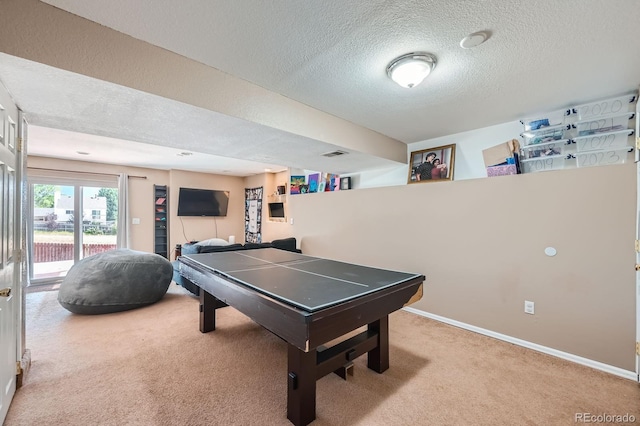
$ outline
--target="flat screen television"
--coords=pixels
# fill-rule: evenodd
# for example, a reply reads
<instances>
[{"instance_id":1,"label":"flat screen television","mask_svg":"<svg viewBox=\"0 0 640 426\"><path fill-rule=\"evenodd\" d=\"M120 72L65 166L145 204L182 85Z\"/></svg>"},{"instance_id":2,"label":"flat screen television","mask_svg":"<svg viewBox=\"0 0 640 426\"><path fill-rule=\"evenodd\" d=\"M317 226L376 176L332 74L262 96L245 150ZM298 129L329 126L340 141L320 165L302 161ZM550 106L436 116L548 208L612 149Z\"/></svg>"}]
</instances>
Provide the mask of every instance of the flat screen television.
<instances>
[{"instance_id":1,"label":"flat screen television","mask_svg":"<svg viewBox=\"0 0 640 426\"><path fill-rule=\"evenodd\" d=\"M229 191L200 189L186 188L180 188L179 192L177 216L226 216L227 212L229 196Z\"/></svg>"},{"instance_id":2,"label":"flat screen television","mask_svg":"<svg viewBox=\"0 0 640 426\"><path fill-rule=\"evenodd\" d=\"M269 213L269 217L272 218L285 218L284 202L270 202L269 204L268 202Z\"/></svg>"}]
</instances>

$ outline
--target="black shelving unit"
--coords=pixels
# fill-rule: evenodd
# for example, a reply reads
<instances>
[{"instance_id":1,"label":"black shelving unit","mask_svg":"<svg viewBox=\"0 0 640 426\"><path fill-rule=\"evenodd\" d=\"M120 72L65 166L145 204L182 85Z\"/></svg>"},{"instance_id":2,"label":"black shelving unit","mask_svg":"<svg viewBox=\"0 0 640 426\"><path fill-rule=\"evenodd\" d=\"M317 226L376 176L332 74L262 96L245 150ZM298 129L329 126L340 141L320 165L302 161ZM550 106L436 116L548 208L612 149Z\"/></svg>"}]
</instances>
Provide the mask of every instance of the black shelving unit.
<instances>
[{"instance_id":1,"label":"black shelving unit","mask_svg":"<svg viewBox=\"0 0 640 426\"><path fill-rule=\"evenodd\" d=\"M168 212L168 187L165 185L154 185L154 253L158 254L168 259L168 231L169 227Z\"/></svg>"}]
</instances>

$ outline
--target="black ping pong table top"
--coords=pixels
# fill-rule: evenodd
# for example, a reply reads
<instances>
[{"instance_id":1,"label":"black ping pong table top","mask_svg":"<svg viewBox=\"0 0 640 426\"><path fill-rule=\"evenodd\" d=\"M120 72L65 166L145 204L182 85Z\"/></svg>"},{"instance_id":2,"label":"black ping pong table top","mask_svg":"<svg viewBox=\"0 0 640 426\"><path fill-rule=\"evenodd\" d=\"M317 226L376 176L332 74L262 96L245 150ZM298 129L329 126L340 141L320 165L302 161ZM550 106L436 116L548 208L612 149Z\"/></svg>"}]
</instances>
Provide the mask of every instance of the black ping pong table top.
<instances>
[{"instance_id":1,"label":"black ping pong table top","mask_svg":"<svg viewBox=\"0 0 640 426\"><path fill-rule=\"evenodd\" d=\"M418 277L421 275L387 270L314 257L278 249L260 249L184 255L207 269L232 281L244 285L287 304L312 312L350 300Z\"/></svg>"}]
</instances>

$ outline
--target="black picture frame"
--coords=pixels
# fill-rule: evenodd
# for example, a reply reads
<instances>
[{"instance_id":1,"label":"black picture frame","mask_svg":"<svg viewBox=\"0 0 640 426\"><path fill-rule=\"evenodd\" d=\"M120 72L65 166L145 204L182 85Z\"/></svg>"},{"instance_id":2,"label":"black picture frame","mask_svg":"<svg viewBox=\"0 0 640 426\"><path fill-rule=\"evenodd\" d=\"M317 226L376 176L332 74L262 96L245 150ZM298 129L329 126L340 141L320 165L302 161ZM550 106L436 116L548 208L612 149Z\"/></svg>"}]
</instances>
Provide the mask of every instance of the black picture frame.
<instances>
[{"instance_id":1,"label":"black picture frame","mask_svg":"<svg viewBox=\"0 0 640 426\"><path fill-rule=\"evenodd\" d=\"M344 177L340 178L340 190L347 190L351 189L351 177Z\"/></svg>"}]
</instances>

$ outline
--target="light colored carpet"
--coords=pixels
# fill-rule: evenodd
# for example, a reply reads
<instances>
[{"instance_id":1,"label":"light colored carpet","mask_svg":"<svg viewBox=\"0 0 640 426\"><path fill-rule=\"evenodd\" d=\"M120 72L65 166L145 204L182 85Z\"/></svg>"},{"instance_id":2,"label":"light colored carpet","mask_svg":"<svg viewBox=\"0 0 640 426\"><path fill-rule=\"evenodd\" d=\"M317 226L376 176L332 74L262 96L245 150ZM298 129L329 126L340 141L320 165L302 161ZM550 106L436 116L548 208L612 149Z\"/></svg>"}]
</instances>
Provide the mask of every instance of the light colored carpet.
<instances>
[{"instance_id":1,"label":"light colored carpet","mask_svg":"<svg viewBox=\"0 0 640 426\"><path fill-rule=\"evenodd\" d=\"M227 307L218 311L216 331L205 334L199 332L198 300L173 284L165 297L155 305L131 311L97 316L82 316L69 313L56 302L57 291L27 294L27 347L31 349L32 366L23 386L16 394L4 425L289 425L286 415L286 344L235 310ZM622 415L629 413L640 423L640 389L635 382L437 322L401 310L390 316L390 369L381 375L366 368L366 356L355 361L355 375L344 381L332 373L317 382L317 418L313 425L568 425L575 424L575 413Z\"/></svg>"}]
</instances>

